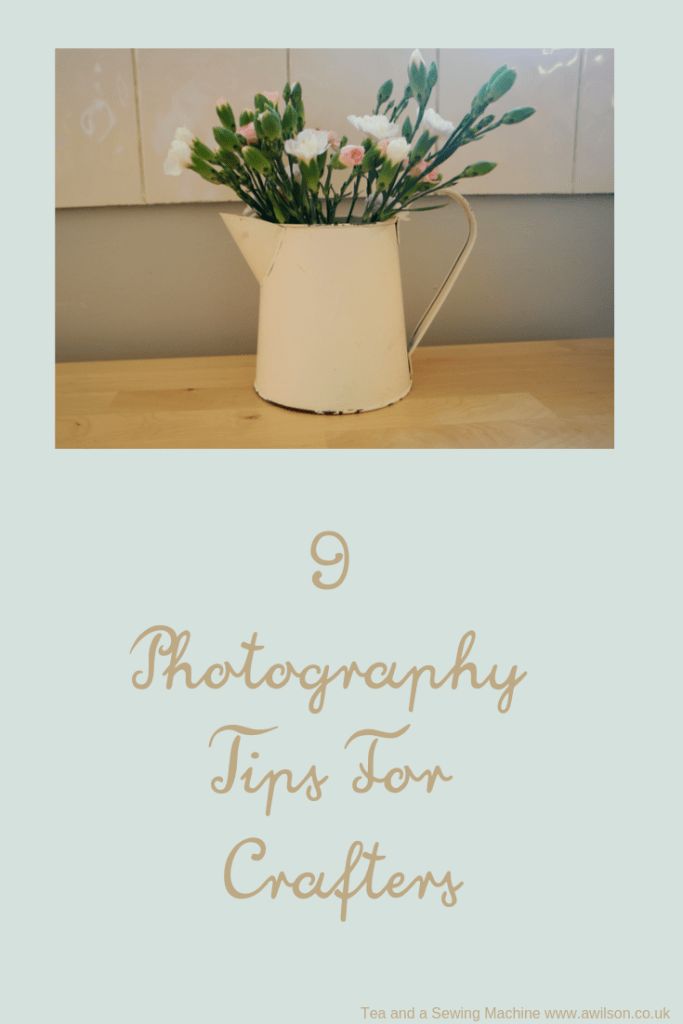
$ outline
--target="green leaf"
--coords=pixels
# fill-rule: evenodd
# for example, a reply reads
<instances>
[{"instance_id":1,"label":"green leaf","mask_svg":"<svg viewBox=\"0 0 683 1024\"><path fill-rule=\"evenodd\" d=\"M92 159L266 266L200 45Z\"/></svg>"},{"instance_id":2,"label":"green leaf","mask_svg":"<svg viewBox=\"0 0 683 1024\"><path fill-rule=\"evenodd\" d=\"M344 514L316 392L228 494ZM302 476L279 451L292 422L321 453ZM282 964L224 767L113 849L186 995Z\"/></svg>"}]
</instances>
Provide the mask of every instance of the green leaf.
<instances>
[{"instance_id":1,"label":"green leaf","mask_svg":"<svg viewBox=\"0 0 683 1024\"><path fill-rule=\"evenodd\" d=\"M391 95L393 90L393 80L386 80L380 87L377 94L377 106L380 106L387 102Z\"/></svg>"},{"instance_id":2,"label":"green leaf","mask_svg":"<svg viewBox=\"0 0 683 1024\"><path fill-rule=\"evenodd\" d=\"M501 120L502 124L510 125L519 123L531 117L535 112L535 108L529 107L522 107L520 108L516 108L504 114Z\"/></svg>"},{"instance_id":3,"label":"green leaf","mask_svg":"<svg viewBox=\"0 0 683 1024\"><path fill-rule=\"evenodd\" d=\"M270 202L277 221L279 224L285 223L287 218L285 214L279 205L276 199L271 195L269 195Z\"/></svg>"},{"instance_id":4,"label":"green leaf","mask_svg":"<svg viewBox=\"0 0 683 1024\"><path fill-rule=\"evenodd\" d=\"M466 178L482 176L491 172L497 165L495 162L482 161L466 167L457 177L460 178Z\"/></svg>"},{"instance_id":5,"label":"green leaf","mask_svg":"<svg viewBox=\"0 0 683 1024\"><path fill-rule=\"evenodd\" d=\"M412 124L410 118L407 116L404 121L402 127L402 135L409 141L411 137L413 132Z\"/></svg>"},{"instance_id":6,"label":"green leaf","mask_svg":"<svg viewBox=\"0 0 683 1024\"><path fill-rule=\"evenodd\" d=\"M240 148L240 140L237 134L233 131L224 127L214 127L213 134L216 141L221 148L228 151L232 151Z\"/></svg>"},{"instance_id":7,"label":"green leaf","mask_svg":"<svg viewBox=\"0 0 683 1024\"><path fill-rule=\"evenodd\" d=\"M248 167L257 172L266 175L270 173L271 169L271 164L267 157L258 148L251 146L245 146L242 150L242 156Z\"/></svg>"},{"instance_id":8,"label":"green leaf","mask_svg":"<svg viewBox=\"0 0 683 1024\"><path fill-rule=\"evenodd\" d=\"M217 107L216 110L218 116L222 124L229 130L234 131L236 126L234 114L230 104L225 104Z\"/></svg>"},{"instance_id":9,"label":"green leaf","mask_svg":"<svg viewBox=\"0 0 683 1024\"><path fill-rule=\"evenodd\" d=\"M411 162L417 162L422 159L437 140L437 136L432 136L426 129L421 135L416 144L412 147L411 156Z\"/></svg>"},{"instance_id":10,"label":"green leaf","mask_svg":"<svg viewBox=\"0 0 683 1024\"><path fill-rule=\"evenodd\" d=\"M432 210L436 210L445 208L451 204L446 203L444 204L440 204L428 206L411 206L411 209L415 212L426 212Z\"/></svg>"}]
</instances>

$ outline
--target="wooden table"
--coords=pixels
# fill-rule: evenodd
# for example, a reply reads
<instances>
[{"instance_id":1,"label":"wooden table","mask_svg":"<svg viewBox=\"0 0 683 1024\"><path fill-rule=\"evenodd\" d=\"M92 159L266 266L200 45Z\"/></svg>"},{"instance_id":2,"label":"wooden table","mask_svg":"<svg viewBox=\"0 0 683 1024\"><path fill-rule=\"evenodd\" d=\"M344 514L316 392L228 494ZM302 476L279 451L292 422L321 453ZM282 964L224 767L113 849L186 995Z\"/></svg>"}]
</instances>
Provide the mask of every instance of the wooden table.
<instances>
[{"instance_id":1,"label":"wooden table","mask_svg":"<svg viewBox=\"0 0 683 1024\"><path fill-rule=\"evenodd\" d=\"M259 400L252 388L255 356L222 356L58 364L56 371L56 445L60 448L608 448L613 446L613 340L591 339L473 344L418 349L414 361L414 387L409 396L392 407L359 415L321 416L287 410Z\"/></svg>"}]
</instances>

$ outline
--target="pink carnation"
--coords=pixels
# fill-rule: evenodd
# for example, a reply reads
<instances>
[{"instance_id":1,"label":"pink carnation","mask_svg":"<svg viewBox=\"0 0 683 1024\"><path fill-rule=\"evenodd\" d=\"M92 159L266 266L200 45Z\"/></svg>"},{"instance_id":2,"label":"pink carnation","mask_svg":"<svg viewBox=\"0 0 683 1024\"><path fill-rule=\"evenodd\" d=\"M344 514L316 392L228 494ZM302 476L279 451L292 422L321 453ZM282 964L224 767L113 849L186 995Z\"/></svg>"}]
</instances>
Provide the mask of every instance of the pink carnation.
<instances>
[{"instance_id":1,"label":"pink carnation","mask_svg":"<svg viewBox=\"0 0 683 1024\"><path fill-rule=\"evenodd\" d=\"M335 149L339 149L340 139L338 135L335 131L328 131L328 142L330 147Z\"/></svg>"},{"instance_id":2,"label":"pink carnation","mask_svg":"<svg viewBox=\"0 0 683 1024\"><path fill-rule=\"evenodd\" d=\"M346 145L340 150L339 157L339 161L347 168L358 166L364 158L365 152L362 146L352 145Z\"/></svg>"},{"instance_id":3,"label":"pink carnation","mask_svg":"<svg viewBox=\"0 0 683 1024\"><path fill-rule=\"evenodd\" d=\"M423 173L426 169L428 165L425 160L421 160L411 168L409 173L413 176L417 176ZM437 182L439 179L439 171L433 170L428 174L426 175L424 180L431 182Z\"/></svg>"},{"instance_id":4,"label":"pink carnation","mask_svg":"<svg viewBox=\"0 0 683 1024\"><path fill-rule=\"evenodd\" d=\"M239 127L239 132L247 141L247 143L251 145L257 142L257 134L253 121Z\"/></svg>"}]
</instances>

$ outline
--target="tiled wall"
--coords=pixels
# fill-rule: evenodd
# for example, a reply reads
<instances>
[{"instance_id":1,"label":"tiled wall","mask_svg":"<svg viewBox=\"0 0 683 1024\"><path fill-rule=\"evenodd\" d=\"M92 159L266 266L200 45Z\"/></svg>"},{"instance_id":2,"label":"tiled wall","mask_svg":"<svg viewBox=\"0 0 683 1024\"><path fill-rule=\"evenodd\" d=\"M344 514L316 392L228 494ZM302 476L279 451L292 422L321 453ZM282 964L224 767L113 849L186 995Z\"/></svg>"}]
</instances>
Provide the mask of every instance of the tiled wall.
<instances>
[{"instance_id":1,"label":"tiled wall","mask_svg":"<svg viewBox=\"0 0 683 1024\"><path fill-rule=\"evenodd\" d=\"M347 131L346 114L370 112L378 84L391 76L398 92L403 87L408 50L74 50L56 51L56 206L73 207L224 201L231 195L189 173L171 179L163 174L162 163L175 128L182 124L210 142L216 98L226 96L236 108L250 105L255 92L281 88L286 79L302 81L309 125ZM436 59L441 73L434 105L447 119L459 120L477 89L498 65L506 63L518 70L517 84L500 104L502 110L517 106L535 105L538 114L522 125L501 129L453 157L453 168L482 159L494 159L499 165L490 176L463 182L463 191L472 194L600 193L613 191L613 51L605 49L449 50L424 51L425 59Z\"/></svg>"}]
</instances>

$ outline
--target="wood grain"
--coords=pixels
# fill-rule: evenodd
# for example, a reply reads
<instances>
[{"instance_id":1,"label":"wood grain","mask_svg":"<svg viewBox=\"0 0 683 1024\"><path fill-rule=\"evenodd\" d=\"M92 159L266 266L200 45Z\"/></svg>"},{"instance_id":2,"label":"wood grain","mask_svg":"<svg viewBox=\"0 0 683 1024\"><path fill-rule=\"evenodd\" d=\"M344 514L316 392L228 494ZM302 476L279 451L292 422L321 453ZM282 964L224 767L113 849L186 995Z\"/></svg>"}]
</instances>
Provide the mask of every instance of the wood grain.
<instances>
[{"instance_id":1,"label":"wood grain","mask_svg":"<svg viewBox=\"0 0 683 1024\"><path fill-rule=\"evenodd\" d=\"M61 448L609 448L613 446L613 340L600 338L551 341L511 342L422 348L414 356L414 388L407 398L387 409L347 416L320 416L283 409L260 400L252 389L255 356L224 356L57 364L56 373L56 447Z\"/></svg>"}]
</instances>

